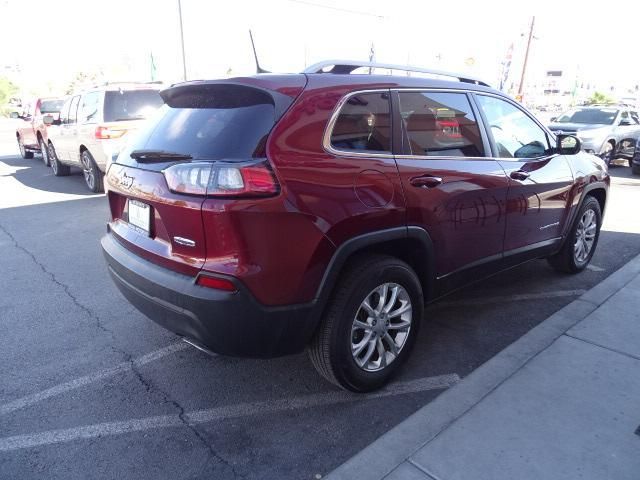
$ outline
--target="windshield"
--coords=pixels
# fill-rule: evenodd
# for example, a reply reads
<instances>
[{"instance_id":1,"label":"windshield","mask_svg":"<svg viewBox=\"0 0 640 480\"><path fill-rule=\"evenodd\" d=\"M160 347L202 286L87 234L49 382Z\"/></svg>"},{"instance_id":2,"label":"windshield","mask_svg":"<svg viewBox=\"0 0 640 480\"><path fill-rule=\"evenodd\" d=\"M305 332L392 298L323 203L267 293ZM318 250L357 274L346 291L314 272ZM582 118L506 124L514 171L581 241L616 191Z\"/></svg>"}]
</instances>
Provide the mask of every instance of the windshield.
<instances>
[{"instance_id":1,"label":"windshield","mask_svg":"<svg viewBox=\"0 0 640 480\"><path fill-rule=\"evenodd\" d=\"M64 103L64 100L46 100L41 102L40 109L40 113L59 113Z\"/></svg>"},{"instance_id":2,"label":"windshield","mask_svg":"<svg viewBox=\"0 0 640 480\"><path fill-rule=\"evenodd\" d=\"M556 123L568 123L591 124L600 124L611 125L613 124L618 113L618 109L606 108L599 109L597 108L586 108L584 109L575 109L567 112L556 119Z\"/></svg>"},{"instance_id":3,"label":"windshield","mask_svg":"<svg viewBox=\"0 0 640 480\"><path fill-rule=\"evenodd\" d=\"M145 119L164 103L157 90L131 90L127 91L108 91L105 93L104 118L105 122Z\"/></svg>"},{"instance_id":4,"label":"windshield","mask_svg":"<svg viewBox=\"0 0 640 480\"><path fill-rule=\"evenodd\" d=\"M267 136L275 123L275 109L272 97L268 94L251 88L232 86L219 86L214 90L186 95L180 99L172 102L173 107L166 105L159 110L156 117L127 147L121 158L126 161L125 157L135 150L171 152L177 154L189 155L196 159L223 159L227 161L246 160L263 156Z\"/></svg>"}]
</instances>

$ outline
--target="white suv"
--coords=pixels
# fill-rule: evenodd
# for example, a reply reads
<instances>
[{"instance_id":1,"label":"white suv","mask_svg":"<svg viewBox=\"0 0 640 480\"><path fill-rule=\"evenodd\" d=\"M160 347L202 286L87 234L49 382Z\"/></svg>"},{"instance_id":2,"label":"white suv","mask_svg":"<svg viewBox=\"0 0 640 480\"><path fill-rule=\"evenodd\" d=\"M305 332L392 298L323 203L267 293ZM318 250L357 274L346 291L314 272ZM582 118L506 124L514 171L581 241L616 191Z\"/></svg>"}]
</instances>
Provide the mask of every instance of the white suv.
<instances>
[{"instance_id":1,"label":"white suv","mask_svg":"<svg viewBox=\"0 0 640 480\"><path fill-rule=\"evenodd\" d=\"M86 183L90 190L97 193L104 190L103 177L113 156L119 152L123 145L126 137L139 127L141 122L162 105L163 101L159 94L161 86L157 84L137 83L120 83L100 86L69 97L62 108L59 120L47 119L53 124L49 131L48 151L52 169L56 176L68 176L71 167L82 168Z\"/></svg>"}]
</instances>

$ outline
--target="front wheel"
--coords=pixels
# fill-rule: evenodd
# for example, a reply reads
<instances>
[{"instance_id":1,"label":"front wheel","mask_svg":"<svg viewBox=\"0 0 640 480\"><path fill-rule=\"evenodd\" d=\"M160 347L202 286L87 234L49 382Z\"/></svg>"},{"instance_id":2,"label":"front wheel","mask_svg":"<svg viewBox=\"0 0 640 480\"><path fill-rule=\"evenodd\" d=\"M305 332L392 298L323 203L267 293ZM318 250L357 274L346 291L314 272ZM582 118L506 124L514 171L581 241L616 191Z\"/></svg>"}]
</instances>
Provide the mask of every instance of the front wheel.
<instances>
[{"instance_id":1,"label":"front wheel","mask_svg":"<svg viewBox=\"0 0 640 480\"><path fill-rule=\"evenodd\" d=\"M70 167L61 163L58 158L56 151L52 143L50 141L47 146L48 152L49 163L55 176L59 177L62 176L66 176L70 174Z\"/></svg>"},{"instance_id":2,"label":"front wheel","mask_svg":"<svg viewBox=\"0 0 640 480\"><path fill-rule=\"evenodd\" d=\"M640 175L640 164L633 164L633 162L631 166L632 172L632 173L636 175Z\"/></svg>"},{"instance_id":3,"label":"front wheel","mask_svg":"<svg viewBox=\"0 0 640 480\"><path fill-rule=\"evenodd\" d=\"M409 265L396 258L379 255L371 255L359 258L353 262L337 285L320 326L309 348L309 356L317 371L329 381L343 388L357 392L365 392L375 390L386 384L408 357L416 339L423 313L423 296L419 279Z\"/></svg>"},{"instance_id":4,"label":"front wheel","mask_svg":"<svg viewBox=\"0 0 640 480\"><path fill-rule=\"evenodd\" d=\"M85 150L81 154L81 160L84 178L87 185L92 192L96 193L100 193L104 191L103 180L103 175L89 151Z\"/></svg>"},{"instance_id":5,"label":"front wheel","mask_svg":"<svg viewBox=\"0 0 640 480\"><path fill-rule=\"evenodd\" d=\"M600 204L594 197L588 196L580 209L567 238L560 252L553 256L548 258L550 265L556 270L567 273L577 273L585 269L595 252L599 237L602 219Z\"/></svg>"},{"instance_id":6,"label":"front wheel","mask_svg":"<svg viewBox=\"0 0 640 480\"><path fill-rule=\"evenodd\" d=\"M42 160L45 165L45 166L49 166L50 162L49 161L48 149L45 143L42 138L39 138L39 145L42 157Z\"/></svg>"},{"instance_id":7,"label":"front wheel","mask_svg":"<svg viewBox=\"0 0 640 480\"><path fill-rule=\"evenodd\" d=\"M609 167L613 159L614 155L614 146L610 141L606 142L601 153L600 152L600 157L606 164Z\"/></svg>"}]
</instances>

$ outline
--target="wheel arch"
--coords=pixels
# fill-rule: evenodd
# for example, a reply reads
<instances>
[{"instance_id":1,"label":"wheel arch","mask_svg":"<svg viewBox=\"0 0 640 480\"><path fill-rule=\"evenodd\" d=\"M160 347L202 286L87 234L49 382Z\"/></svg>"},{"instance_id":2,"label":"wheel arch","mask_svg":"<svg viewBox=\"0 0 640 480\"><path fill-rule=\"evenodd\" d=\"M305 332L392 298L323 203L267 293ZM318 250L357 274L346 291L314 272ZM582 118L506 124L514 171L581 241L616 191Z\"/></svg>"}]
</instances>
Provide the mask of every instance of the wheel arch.
<instances>
[{"instance_id":1,"label":"wheel arch","mask_svg":"<svg viewBox=\"0 0 640 480\"><path fill-rule=\"evenodd\" d=\"M398 258L411 266L420 280L425 302L433 297L435 285L435 254L432 240L425 229L415 226L400 227L367 233L350 239L339 246L328 264L314 300L317 304L320 311L324 310L327 302L340 275L354 258L369 254L385 254Z\"/></svg>"}]
</instances>

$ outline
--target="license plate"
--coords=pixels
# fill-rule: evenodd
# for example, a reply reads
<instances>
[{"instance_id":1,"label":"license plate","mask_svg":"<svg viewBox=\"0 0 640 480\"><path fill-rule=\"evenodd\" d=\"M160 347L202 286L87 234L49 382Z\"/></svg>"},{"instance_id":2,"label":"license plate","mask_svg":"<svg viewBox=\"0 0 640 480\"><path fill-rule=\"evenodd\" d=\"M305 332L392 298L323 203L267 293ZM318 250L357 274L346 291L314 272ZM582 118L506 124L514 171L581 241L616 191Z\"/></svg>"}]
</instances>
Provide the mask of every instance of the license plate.
<instances>
[{"instance_id":1,"label":"license plate","mask_svg":"<svg viewBox=\"0 0 640 480\"><path fill-rule=\"evenodd\" d=\"M129 208L128 209L129 223L134 226L142 230L148 234L150 229L150 214L151 210L150 206L144 203L134 200L129 200L128 204Z\"/></svg>"}]
</instances>

